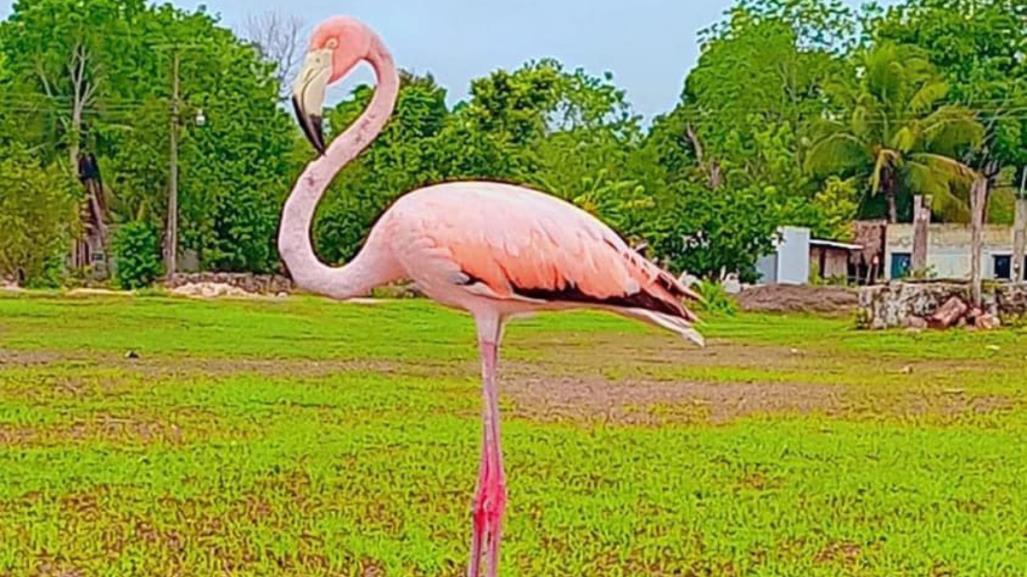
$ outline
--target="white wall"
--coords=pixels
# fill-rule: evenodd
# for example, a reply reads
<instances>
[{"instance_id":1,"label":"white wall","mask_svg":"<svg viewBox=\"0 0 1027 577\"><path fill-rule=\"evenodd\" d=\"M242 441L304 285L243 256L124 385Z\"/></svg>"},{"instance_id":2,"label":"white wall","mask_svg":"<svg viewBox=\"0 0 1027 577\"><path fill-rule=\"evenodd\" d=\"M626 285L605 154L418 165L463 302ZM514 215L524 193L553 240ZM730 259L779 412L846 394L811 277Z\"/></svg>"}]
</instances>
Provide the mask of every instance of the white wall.
<instances>
[{"instance_id":1,"label":"white wall","mask_svg":"<svg viewBox=\"0 0 1027 577\"><path fill-rule=\"evenodd\" d=\"M969 225L932 223L929 227L928 236L928 265L935 277L943 279L968 279L970 275L971 261L970 249L971 231ZM1012 227L987 224L983 232L982 263L982 278L994 278L994 256L1012 254ZM892 258L894 253L911 253L914 230L913 224L888 224L885 269L885 278L890 278L892 267Z\"/></svg>"},{"instance_id":2,"label":"white wall","mask_svg":"<svg viewBox=\"0 0 1027 577\"><path fill-rule=\"evenodd\" d=\"M783 227L779 230L781 237L777 250L777 282L783 284L808 284L810 271L810 229L798 227Z\"/></svg>"}]
</instances>

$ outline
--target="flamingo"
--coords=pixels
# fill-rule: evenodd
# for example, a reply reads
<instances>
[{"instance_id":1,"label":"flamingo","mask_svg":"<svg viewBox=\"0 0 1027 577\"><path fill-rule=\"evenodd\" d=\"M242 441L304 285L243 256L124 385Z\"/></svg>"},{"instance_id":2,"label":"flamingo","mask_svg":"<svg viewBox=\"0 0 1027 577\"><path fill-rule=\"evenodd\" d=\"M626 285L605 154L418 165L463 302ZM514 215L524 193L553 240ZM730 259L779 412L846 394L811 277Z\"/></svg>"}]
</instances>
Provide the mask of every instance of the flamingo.
<instances>
[{"instance_id":1,"label":"flamingo","mask_svg":"<svg viewBox=\"0 0 1027 577\"><path fill-rule=\"evenodd\" d=\"M488 577L497 577L502 524L507 496L501 449L496 368L504 324L513 317L540 311L586 308L610 311L668 329L703 347L703 338L694 327L697 318L682 302L699 298L670 274L636 253L611 228L575 206L535 190L497 182L451 182L421 188L401 196L379 217L358 254L342 267L331 267L319 261L312 247L310 229L316 206L335 174L376 139L394 109L400 81L392 58L377 33L351 17L332 17L314 29L302 69L295 83L292 99L299 123L319 156L307 165L284 205L278 241L279 252L297 287L341 301L365 295L374 287L404 279L414 281L422 293L442 305L466 311L474 318L481 363L484 399L481 458L472 510L473 527L468 577L478 577L483 556ZM322 130L322 108L327 86L343 79L360 61L370 64L378 82L372 101L355 123L326 147Z\"/></svg>"}]
</instances>

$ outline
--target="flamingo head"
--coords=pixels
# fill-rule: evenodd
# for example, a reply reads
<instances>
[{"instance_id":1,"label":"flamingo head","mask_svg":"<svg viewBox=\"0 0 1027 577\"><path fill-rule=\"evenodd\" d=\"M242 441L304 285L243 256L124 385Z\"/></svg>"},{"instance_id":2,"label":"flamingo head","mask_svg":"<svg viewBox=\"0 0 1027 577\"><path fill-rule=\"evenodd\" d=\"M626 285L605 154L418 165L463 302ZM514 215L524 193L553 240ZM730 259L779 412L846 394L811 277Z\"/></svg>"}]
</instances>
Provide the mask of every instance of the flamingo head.
<instances>
[{"instance_id":1,"label":"flamingo head","mask_svg":"<svg viewBox=\"0 0 1027 577\"><path fill-rule=\"evenodd\" d=\"M357 20L347 17L333 17L322 23L314 30L302 69L295 80L292 101L299 123L308 139L316 150L323 155L326 151L322 126L324 101L327 87L343 78L361 61L367 58L371 48L373 36L370 30Z\"/></svg>"}]
</instances>

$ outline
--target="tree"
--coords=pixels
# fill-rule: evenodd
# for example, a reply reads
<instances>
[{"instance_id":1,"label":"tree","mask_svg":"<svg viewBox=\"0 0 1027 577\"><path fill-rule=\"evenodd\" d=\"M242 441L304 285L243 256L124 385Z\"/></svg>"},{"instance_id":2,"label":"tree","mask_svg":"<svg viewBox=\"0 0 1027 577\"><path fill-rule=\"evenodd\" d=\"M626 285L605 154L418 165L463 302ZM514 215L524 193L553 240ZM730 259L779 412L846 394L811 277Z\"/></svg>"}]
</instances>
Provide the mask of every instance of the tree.
<instances>
[{"instance_id":1,"label":"tree","mask_svg":"<svg viewBox=\"0 0 1027 577\"><path fill-rule=\"evenodd\" d=\"M736 12L724 36L710 41L705 47L699 63L686 80L682 103L688 136L694 150L701 148L705 161L718 163L727 181L743 186L779 178L795 183L801 171L803 156L803 131L809 120L818 116L824 108L820 95L822 85L833 72L833 61L829 54L817 51L808 52L798 48L796 35L787 23L776 20L758 20L743 12ZM791 165L770 166L756 141L756 132L772 126L790 140L785 146L789 153ZM771 174L783 168L790 174Z\"/></svg>"},{"instance_id":2,"label":"tree","mask_svg":"<svg viewBox=\"0 0 1027 577\"><path fill-rule=\"evenodd\" d=\"M656 238L656 253L662 256L674 270L682 271L713 280L720 280L722 273L738 272L745 282L756 281L755 263L761 256L772 251L777 229L781 222L780 208L775 204L773 191L754 188L712 190L702 185L688 184L668 197L657 199L657 209L660 214L663 233Z\"/></svg>"},{"instance_id":3,"label":"tree","mask_svg":"<svg viewBox=\"0 0 1027 577\"><path fill-rule=\"evenodd\" d=\"M1027 117L1022 113L1027 107L1027 65L1022 56L1027 50L1027 4L1008 0L909 0L871 18L867 26L873 41L918 45L932 64L936 66L950 87L949 99L975 111L986 130L982 146L966 160L987 178L990 189L1004 167L1020 167L1027 164Z\"/></svg>"},{"instance_id":4,"label":"tree","mask_svg":"<svg viewBox=\"0 0 1027 577\"><path fill-rule=\"evenodd\" d=\"M301 41L300 37L303 26L302 20L298 17L277 11L269 11L259 15L249 15L246 20L246 36L258 49L262 58L275 66L275 78L279 88L279 98L284 101L290 97L291 89L288 82L292 77L299 62Z\"/></svg>"},{"instance_id":5,"label":"tree","mask_svg":"<svg viewBox=\"0 0 1027 577\"><path fill-rule=\"evenodd\" d=\"M333 262L347 259L356 251L375 218L399 195L415 188L444 180L469 179L507 180L528 185L589 206L634 206L630 201L623 203L616 195L638 196L637 185L625 174L627 158L640 138L638 119L631 112L622 91L613 84L610 76L595 77L580 70L569 72L553 60L529 63L513 72L500 70L473 82L470 100L449 111L445 102L445 92L430 78L403 74L396 109L387 127L363 155L344 169L319 208L314 234L322 257ZM327 115L330 132L336 134L352 123L369 102L373 88L361 86ZM625 215L623 222L635 229L640 220L637 215Z\"/></svg>"},{"instance_id":6,"label":"tree","mask_svg":"<svg viewBox=\"0 0 1027 577\"><path fill-rule=\"evenodd\" d=\"M285 111L277 106L278 87L273 64L264 62L250 43L242 41L203 11L187 12L168 5L152 7L141 0L94 0L87 10L68 0L20 0L0 29L0 50L11 65L11 90L26 109L20 140L46 160L67 158L78 142L94 151L103 167L117 223L145 219L159 228L165 217L168 174L169 133L171 125L171 61L176 52L181 60L181 74L180 205L182 246L198 251L203 267L233 270L271 271L277 264L274 243L279 209L294 171L290 156L296 132ZM81 99L81 133L75 136L75 95L77 90L90 97ZM192 121L201 110L208 122L200 128ZM75 88L78 69L84 81Z\"/></svg>"},{"instance_id":7,"label":"tree","mask_svg":"<svg viewBox=\"0 0 1027 577\"><path fill-rule=\"evenodd\" d=\"M77 222L77 200L73 193L73 182L59 171L39 166L22 146L0 147L0 231L0 276L13 276L26 283L39 282L50 264L65 254Z\"/></svg>"},{"instance_id":8,"label":"tree","mask_svg":"<svg viewBox=\"0 0 1027 577\"><path fill-rule=\"evenodd\" d=\"M717 38L723 38L729 36L736 25L733 17L744 13L748 18L761 22L774 22L786 24L792 31L801 47L806 49L842 52L851 47L856 40L857 26L856 14L840 0L737 0L727 14L728 18L702 31L700 35L704 42Z\"/></svg>"},{"instance_id":9,"label":"tree","mask_svg":"<svg viewBox=\"0 0 1027 577\"><path fill-rule=\"evenodd\" d=\"M484 78L472 81L471 100L455 109L440 139L442 147L453 152L440 168L447 178L495 178L521 181L565 197L572 197L581 183L580 174L565 178L557 177L554 173L574 167L563 165L554 170L554 158L568 158L568 144L591 140L609 146L632 142L638 135L638 117L633 114L623 92L612 83L612 75L593 76L580 69L570 72L555 60L548 59L529 63L512 72L499 70ZM577 151L589 154L592 149L582 146Z\"/></svg>"},{"instance_id":10,"label":"tree","mask_svg":"<svg viewBox=\"0 0 1027 577\"><path fill-rule=\"evenodd\" d=\"M864 56L859 77L852 82L840 82L833 85L831 95L839 107L839 112L819 122L819 132L805 166L818 174L853 174L867 177L869 195L883 194L887 204L887 215L890 222L898 222L900 214L900 193L904 193L902 214L908 214L912 192L933 196L935 212L947 219L964 219L970 214L967 193L976 175L973 170L957 159L980 146L984 137L984 129L970 110L962 106L943 104L949 88L917 47L886 43L875 48Z\"/></svg>"}]
</instances>

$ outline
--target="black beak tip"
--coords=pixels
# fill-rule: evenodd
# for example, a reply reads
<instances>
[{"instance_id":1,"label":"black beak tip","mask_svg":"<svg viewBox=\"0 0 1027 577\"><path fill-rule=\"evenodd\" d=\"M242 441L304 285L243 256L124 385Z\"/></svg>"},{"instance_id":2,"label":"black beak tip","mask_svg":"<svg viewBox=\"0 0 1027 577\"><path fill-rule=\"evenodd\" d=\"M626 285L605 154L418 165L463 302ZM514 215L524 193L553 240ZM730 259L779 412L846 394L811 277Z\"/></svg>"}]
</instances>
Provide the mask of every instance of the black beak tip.
<instances>
[{"instance_id":1,"label":"black beak tip","mask_svg":"<svg viewBox=\"0 0 1027 577\"><path fill-rule=\"evenodd\" d=\"M323 130L323 117L316 115L309 115L309 121L316 140L315 147L322 156L324 156L326 152L325 140Z\"/></svg>"},{"instance_id":2,"label":"black beak tip","mask_svg":"<svg viewBox=\"0 0 1027 577\"><path fill-rule=\"evenodd\" d=\"M307 139L320 156L326 155L326 148L324 140L322 117L315 115L309 115L305 111L297 98L293 96L292 103L297 119Z\"/></svg>"}]
</instances>

